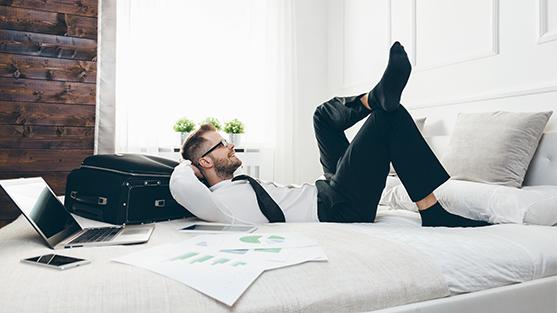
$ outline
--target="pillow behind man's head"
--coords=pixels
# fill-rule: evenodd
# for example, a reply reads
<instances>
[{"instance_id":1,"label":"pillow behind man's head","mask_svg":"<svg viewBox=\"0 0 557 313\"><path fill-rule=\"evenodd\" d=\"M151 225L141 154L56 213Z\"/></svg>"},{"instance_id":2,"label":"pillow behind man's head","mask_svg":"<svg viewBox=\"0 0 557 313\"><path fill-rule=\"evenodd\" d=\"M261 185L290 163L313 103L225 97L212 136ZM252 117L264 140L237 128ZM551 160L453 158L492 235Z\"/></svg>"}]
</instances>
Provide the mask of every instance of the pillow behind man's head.
<instances>
[{"instance_id":1,"label":"pillow behind man's head","mask_svg":"<svg viewBox=\"0 0 557 313\"><path fill-rule=\"evenodd\" d=\"M516 112L498 112L484 113L460 113L457 118L453 132L449 141L448 149L443 158L442 162L452 179L457 179L515 187L521 187L527 170L538 145L544 129L553 111L532 113Z\"/></svg>"}]
</instances>

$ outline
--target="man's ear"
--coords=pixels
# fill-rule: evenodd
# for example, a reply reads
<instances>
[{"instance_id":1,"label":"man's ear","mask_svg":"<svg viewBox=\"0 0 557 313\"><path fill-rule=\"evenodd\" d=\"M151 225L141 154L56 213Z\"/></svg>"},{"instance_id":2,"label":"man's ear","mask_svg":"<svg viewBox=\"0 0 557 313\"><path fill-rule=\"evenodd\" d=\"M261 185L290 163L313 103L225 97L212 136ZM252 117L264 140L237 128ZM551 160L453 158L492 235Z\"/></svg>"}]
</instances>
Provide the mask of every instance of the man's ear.
<instances>
[{"instance_id":1,"label":"man's ear","mask_svg":"<svg viewBox=\"0 0 557 313\"><path fill-rule=\"evenodd\" d=\"M201 167L205 169L205 168L209 168L213 167L213 161L209 158L207 158L203 157L199 159L198 163Z\"/></svg>"}]
</instances>

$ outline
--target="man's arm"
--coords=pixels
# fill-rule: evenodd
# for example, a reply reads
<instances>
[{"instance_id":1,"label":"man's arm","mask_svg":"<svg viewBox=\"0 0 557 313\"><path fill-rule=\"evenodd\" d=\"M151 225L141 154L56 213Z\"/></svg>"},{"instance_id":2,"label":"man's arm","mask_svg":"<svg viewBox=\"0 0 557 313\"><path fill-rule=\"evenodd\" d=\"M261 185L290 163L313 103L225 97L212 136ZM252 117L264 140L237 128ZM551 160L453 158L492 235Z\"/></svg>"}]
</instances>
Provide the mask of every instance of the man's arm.
<instances>
[{"instance_id":1,"label":"man's arm","mask_svg":"<svg viewBox=\"0 0 557 313\"><path fill-rule=\"evenodd\" d=\"M190 161L186 160L176 167L173 172L170 181L170 190L172 195L176 201L187 209L193 214L200 219L213 222L230 223L232 219L229 214L224 214L214 200L211 190L200 181L194 172Z\"/></svg>"}]
</instances>

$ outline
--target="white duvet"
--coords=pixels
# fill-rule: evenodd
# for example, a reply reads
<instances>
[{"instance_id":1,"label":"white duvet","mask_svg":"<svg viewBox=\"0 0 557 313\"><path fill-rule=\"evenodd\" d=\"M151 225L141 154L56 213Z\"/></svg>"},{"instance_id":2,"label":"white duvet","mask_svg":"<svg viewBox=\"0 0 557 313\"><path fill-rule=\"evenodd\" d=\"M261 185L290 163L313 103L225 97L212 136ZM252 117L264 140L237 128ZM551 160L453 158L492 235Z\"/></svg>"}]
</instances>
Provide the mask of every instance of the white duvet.
<instances>
[{"instance_id":1,"label":"white duvet","mask_svg":"<svg viewBox=\"0 0 557 313\"><path fill-rule=\"evenodd\" d=\"M157 223L156 229L148 243L138 245L67 249L55 252L91 260L91 264L61 272L18 262L23 258L53 252L46 247L26 220L21 218L0 230L0 277L4 278L0 297L0 312L115 312L152 313L175 312L254 312L263 313L286 312L363 312L444 297L451 294L438 267L427 256L377 237L373 237L357 232L355 225L324 223L293 223L265 225L258 226L258 232L297 233L317 241L327 256L328 262L312 262L265 272L251 285L231 308L177 281L137 267L111 262L114 258L166 243L178 242L191 238L191 234L182 233L177 230L188 222L181 220Z\"/></svg>"},{"instance_id":2,"label":"white duvet","mask_svg":"<svg viewBox=\"0 0 557 313\"><path fill-rule=\"evenodd\" d=\"M421 228L418 213L399 210L393 211L380 211L375 224L360 224L356 226L362 232L372 236L389 240L398 245L405 245L407 249L414 250L427 256L437 264L445 279L452 294L456 294L477 291L550 276L557 275L557 227L507 224L478 228Z\"/></svg>"},{"instance_id":3,"label":"white duvet","mask_svg":"<svg viewBox=\"0 0 557 313\"><path fill-rule=\"evenodd\" d=\"M450 179L433 192L446 210L452 213L473 219L487 221L493 224L512 223L519 224L542 225L548 226L557 225L557 186L525 186L518 188L466 181L454 180ZM398 177L388 176L386 186L381 197L380 203L394 209L402 209L417 212L417 206L412 201Z\"/></svg>"},{"instance_id":4,"label":"white duvet","mask_svg":"<svg viewBox=\"0 0 557 313\"><path fill-rule=\"evenodd\" d=\"M403 211L385 211L378 215L377 224L321 224L313 223L261 225L258 232L296 232L318 241L329 258L329 262L309 263L264 273L246 292L232 309L176 281L138 268L112 262L113 258L153 246L186 239L192 236L176 231L187 222L181 220L159 223L149 243L141 245L70 249L56 252L92 260L90 265L60 272L20 263L21 258L53 252L47 248L27 221L21 217L13 223L0 230L0 276L4 278L0 301L4 304L0 312L132 312L136 313L183 312L362 312L443 297L453 294L501 286L557 274L557 227L514 225L501 225L479 229L420 228L418 213Z\"/></svg>"}]
</instances>

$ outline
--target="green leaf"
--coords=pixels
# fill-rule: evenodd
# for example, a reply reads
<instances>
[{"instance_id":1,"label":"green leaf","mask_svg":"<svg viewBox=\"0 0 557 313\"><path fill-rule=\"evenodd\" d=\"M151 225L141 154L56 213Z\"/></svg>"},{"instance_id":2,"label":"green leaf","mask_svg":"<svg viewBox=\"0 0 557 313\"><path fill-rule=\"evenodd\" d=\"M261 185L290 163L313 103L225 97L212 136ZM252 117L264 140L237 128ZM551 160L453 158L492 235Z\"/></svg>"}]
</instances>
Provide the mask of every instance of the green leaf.
<instances>
[{"instance_id":1,"label":"green leaf","mask_svg":"<svg viewBox=\"0 0 557 313\"><path fill-rule=\"evenodd\" d=\"M240 134L244 133L245 129L244 128L244 124L240 121L238 119L234 119L230 121L229 121L224 124L224 132L228 133L229 134Z\"/></svg>"},{"instance_id":2,"label":"green leaf","mask_svg":"<svg viewBox=\"0 0 557 313\"><path fill-rule=\"evenodd\" d=\"M191 120L187 118L182 118L175 122L173 129L177 132L190 132L194 130L195 128L195 123Z\"/></svg>"}]
</instances>

